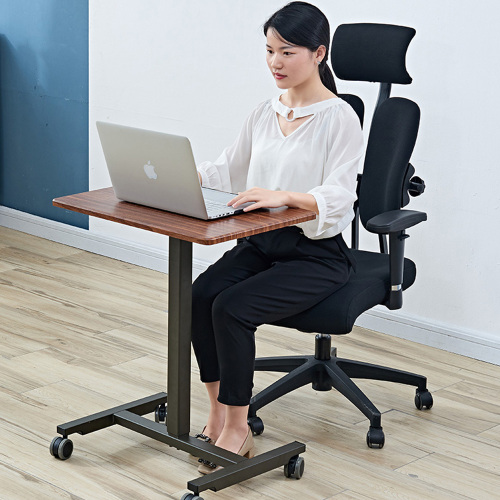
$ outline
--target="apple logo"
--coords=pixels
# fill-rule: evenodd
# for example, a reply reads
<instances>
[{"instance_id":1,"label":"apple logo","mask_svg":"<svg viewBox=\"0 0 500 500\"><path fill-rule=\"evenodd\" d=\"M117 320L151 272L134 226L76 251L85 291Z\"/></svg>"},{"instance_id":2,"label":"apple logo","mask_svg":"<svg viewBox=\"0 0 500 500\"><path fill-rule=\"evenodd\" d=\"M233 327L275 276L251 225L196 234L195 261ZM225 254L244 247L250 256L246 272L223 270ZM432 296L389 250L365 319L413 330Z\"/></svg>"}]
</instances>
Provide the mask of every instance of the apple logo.
<instances>
[{"instance_id":1,"label":"apple logo","mask_svg":"<svg viewBox=\"0 0 500 500\"><path fill-rule=\"evenodd\" d=\"M157 178L157 174L155 171L155 166L150 163L152 162L148 161L148 163L144 165L144 170L148 178L156 180Z\"/></svg>"}]
</instances>

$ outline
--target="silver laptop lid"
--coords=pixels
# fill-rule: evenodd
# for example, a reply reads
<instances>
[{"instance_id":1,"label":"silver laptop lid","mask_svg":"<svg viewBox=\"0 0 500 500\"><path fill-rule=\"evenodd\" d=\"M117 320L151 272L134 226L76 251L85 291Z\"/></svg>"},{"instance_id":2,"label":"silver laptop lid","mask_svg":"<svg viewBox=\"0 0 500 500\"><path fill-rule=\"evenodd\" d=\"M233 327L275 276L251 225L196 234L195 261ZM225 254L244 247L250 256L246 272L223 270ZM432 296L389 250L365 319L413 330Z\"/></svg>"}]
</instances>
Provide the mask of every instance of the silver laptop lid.
<instances>
[{"instance_id":1,"label":"silver laptop lid","mask_svg":"<svg viewBox=\"0 0 500 500\"><path fill-rule=\"evenodd\" d=\"M114 191L118 199L178 213L206 220L208 216L189 140L184 137L103 122L96 122L97 127Z\"/></svg>"}]
</instances>

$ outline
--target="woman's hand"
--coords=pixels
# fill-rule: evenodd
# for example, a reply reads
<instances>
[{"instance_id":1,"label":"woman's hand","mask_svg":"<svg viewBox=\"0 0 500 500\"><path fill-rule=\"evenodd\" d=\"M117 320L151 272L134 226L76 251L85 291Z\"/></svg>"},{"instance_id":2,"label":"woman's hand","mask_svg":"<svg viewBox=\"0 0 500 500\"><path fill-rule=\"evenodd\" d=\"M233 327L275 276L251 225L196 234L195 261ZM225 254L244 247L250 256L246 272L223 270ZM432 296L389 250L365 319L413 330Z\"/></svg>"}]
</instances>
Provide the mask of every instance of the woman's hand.
<instances>
[{"instance_id":1,"label":"woman's hand","mask_svg":"<svg viewBox=\"0 0 500 500\"><path fill-rule=\"evenodd\" d=\"M244 203L253 202L253 204L243 209L246 212L260 208L275 208L285 206L308 209L318 213L318 209L316 201L313 195L305 193L298 193L286 191L276 191L255 187L240 193L230 201L228 202L228 206L232 206L236 208Z\"/></svg>"},{"instance_id":2,"label":"woman's hand","mask_svg":"<svg viewBox=\"0 0 500 500\"><path fill-rule=\"evenodd\" d=\"M233 208L237 208L241 205L249 202L253 202L253 204L243 209L245 212L261 208L275 208L287 205L288 201L289 201L288 192L284 191L276 191L255 187L238 194L235 198L228 202L228 206L232 206Z\"/></svg>"}]
</instances>

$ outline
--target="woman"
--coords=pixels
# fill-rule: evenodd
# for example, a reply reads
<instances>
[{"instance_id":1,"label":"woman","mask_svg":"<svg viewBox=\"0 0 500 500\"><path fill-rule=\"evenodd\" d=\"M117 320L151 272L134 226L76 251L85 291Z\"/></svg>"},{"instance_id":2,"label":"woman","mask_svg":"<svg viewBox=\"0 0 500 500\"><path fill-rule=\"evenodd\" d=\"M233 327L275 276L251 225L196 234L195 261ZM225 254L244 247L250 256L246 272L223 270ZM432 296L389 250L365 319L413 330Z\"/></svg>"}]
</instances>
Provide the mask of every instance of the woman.
<instances>
[{"instance_id":1,"label":"woman","mask_svg":"<svg viewBox=\"0 0 500 500\"><path fill-rule=\"evenodd\" d=\"M206 386L211 404L207 424L199 437L240 455L253 456L254 448L252 434L247 424L248 407L252 392L255 352L254 332L258 326L308 309L345 284L351 271L349 251L340 234L352 222L358 167L363 151L363 141L359 120L348 104L337 97L333 75L327 65L330 38L328 21L320 10L306 2L292 2L275 13L264 25L268 65L279 89L287 90L279 96L261 103L248 117L238 138L214 163L205 162L197 166L202 186L239 193L229 204L235 207L248 202L255 202L244 211L265 207L289 206L313 210L318 214L314 221L245 238L199 277L193 286L192 342L200 369L200 379ZM205 461L198 469L206 474L215 469L215 465Z\"/></svg>"}]
</instances>

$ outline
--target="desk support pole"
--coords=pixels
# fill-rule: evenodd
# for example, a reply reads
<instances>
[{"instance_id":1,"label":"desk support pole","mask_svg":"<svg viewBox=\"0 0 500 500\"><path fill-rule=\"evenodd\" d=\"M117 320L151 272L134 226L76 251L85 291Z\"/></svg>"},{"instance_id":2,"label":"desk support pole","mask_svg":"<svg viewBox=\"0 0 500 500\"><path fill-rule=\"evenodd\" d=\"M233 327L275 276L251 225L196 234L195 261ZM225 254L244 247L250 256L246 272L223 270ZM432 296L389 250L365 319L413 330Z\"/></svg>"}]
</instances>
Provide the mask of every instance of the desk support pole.
<instances>
[{"instance_id":1,"label":"desk support pole","mask_svg":"<svg viewBox=\"0 0 500 500\"><path fill-rule=\"evenodd\" d=\"M167 390L168 398L166 423L169 434L176 437L188 434L190 430L190 418L191 334L192 282L192 243L171 237L169 238L168 313L168 367Z\"/></svg>"}]
</instances>

